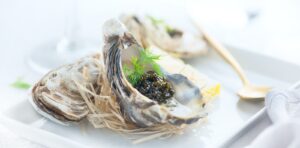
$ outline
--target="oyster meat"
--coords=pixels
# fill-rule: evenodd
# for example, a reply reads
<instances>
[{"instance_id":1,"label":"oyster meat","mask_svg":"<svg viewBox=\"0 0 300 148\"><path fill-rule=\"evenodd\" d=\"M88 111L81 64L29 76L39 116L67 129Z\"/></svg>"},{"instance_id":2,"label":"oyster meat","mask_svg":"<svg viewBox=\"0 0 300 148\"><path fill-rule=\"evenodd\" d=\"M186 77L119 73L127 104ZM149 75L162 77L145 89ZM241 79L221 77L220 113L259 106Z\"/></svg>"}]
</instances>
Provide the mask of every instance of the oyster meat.
<instances>
[{"instance_id":1,"label":"oyster meat","mask_svg":"<svg viewBox=\"0 0 300 148\"><path fill-rule=\"evenodd\" d=\"M170 124L180 126L195 123L206 115L202 111L202 106L201 104L202 100L201 89L205 84L205 79L197 74L196 70L185 64L180 60L174 58L159 49L154 47L151 51L158 53L162 57L158 62L163 72L164 77L170 82L176 92L167 104L160 104L150 98L148 98L142 94L135 88L132 85L127 79L122 68L124 63L128 64L133 56L139 57L142 50L145 50L127 29L123 23L115 19L113 19L106 22L103 27L104 38L105 42L103 50L104 54L105 73L112 90L117 97L118 102L125 117L130 121L141 127L147 127L159 124Z\"/></svg>"},{"instance_id":2,"label":"oyster meat","mask_svg":"<svg viewBox=\"0 0 300 148\"><path fill-rule=\"evenodd\" d=\"M140 17L136 15L122 15L120 18L125 25L128 29L136 38L139 43L143 45L143 47L148 47L148 45L155 45L161 49L166 51L176 57L185 58L189 58L199 56L207 53L208 47L202 36L199 32L195 33L186 29L171 26L164 21L154 18L150 16L142 16Z\"/></svg>"},{"instance_id":3,"label":"oyster meat","mask_svg":"<svg viewBox=\"0 0 300 148\"><path fill-rule=\"evenodd\" d=\"M29 97L30 101L36 110L45 117L53 121L66 125L72 122L78 122L89 114L89 109L79 92L76 83L80 83L82 86L85 83L89 83L94 84L96 90L100 88L100 85L96 85L97 79L101 73L101 69L99 70L98 62L101 61L101 57L100 53L95 55L83 58L79 61L73 64L66 65L59 68L51 71L42 78L39 82L34 85L32 89L31 96Z\"/></svg>"}]
</instances>

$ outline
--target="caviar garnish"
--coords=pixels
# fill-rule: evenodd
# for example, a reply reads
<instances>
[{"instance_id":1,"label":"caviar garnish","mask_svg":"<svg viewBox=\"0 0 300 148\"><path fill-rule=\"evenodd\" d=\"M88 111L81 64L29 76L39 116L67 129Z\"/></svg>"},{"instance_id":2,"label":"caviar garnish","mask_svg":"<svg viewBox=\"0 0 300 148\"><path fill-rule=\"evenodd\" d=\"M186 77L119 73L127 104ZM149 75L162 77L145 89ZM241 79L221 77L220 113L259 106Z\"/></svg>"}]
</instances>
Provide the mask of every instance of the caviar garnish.
<instances>
[{"instance_id":1,"label":"caviar garnish","mask_svg":"<svg viewBox=\"0 0 300 148\"><path fill-rule=\"evenodd\" d=\"M164 104L173 96L175 92L170 83L164 78L158 75L156 72L152 71L148 71L148 72L143 74L141 78L134 87L141 93L151 99L159 103L160 104Z\"/></svg>"},{"instance_id":2,"label":"caviar garnish","mask_svg":"<svg viewBox=\"0 0 300 148\"><path fill-rule=\"evenodd\" d=\"M173 38L180 37L183 35L183 32L179 30L173 28L169 28L168 27L167 32L170 36L171 37Z\"/></svg>"}]
</instances>

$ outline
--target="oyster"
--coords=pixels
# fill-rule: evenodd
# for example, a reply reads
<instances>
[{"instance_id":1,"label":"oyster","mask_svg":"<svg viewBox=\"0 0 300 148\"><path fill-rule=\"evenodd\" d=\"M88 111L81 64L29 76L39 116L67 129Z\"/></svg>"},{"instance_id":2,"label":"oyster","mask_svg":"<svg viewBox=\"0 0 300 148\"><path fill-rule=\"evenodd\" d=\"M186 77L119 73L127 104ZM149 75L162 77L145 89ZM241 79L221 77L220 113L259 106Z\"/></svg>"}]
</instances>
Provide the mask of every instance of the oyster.
<instances>
[{"instance_id":1,"label":"oyster","mask_svg":"<svg viewBox=\"0 0 300 148\"><path fill-rule=\"evenodd\" d=\"M32 89L30 100L36 111L45 117L53 121L66 125L72 122L78 122L87 116L89 112L89 108L78 90L76 83L80 83L81 85L88 84L93 84L96 91L100 89L101 85L97 85L97 80L101 72L97 63L102 60L100 54L95 55L83 58L79 61L73 64L70 64L51 71L42 78Z\"/></svg>"},{"instance_id":2,"label":"oyster","mask_svg":"<svg viewBox=\"0 0 300 148\"><path fill-rule=\"evenodd\" d=\"M168 52L176 57L185 58L189 58L194 57L205 54L208 49L206 42L202 39L202 35L200 33L194 34L190 31L174 27L167 24L162 20L158 20L154 18L149 16L139 17L135 15L124 15L120 18L125 25L132 34L136 37L137 41L145 47L152 44Z\"/></svg>"},{"instance_id":3,"label":"oyster","mask_svg":"<svg viewBox=\"0 0 300 148\"><path fill-rule=\"evenodd\" d=\"M171 99L169 103L164 104L160 104L143 95L136 89L129 82L123 72L122 64L126 63L130 63L130 59L134 56L138 57L143 49L133 36L120 21L113 19L106 22L103 27L104 38L105 42L103 50L104 50L104 58L105 70L107 78L112 90L116 95L122 111L126 119L141 127L147 127L159 124L170 124L178 126L194 123L206 115L201 112L202 108L202 97L200 89L204 84L202 77L198 75L195 70L181 61L173 58L157 48L150 49L153 51L162 55L163 59L158 61L166 78L172 85L175 91L175 95Z\"/></svg>"}]
</instances>

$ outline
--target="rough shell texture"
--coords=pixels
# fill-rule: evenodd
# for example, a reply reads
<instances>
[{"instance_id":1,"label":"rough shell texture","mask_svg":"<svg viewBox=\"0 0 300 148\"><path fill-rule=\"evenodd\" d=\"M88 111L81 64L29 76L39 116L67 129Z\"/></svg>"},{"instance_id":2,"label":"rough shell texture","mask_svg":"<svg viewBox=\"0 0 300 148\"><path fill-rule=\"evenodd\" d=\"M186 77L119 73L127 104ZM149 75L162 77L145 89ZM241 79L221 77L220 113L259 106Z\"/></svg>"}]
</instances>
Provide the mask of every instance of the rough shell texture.
<instances>
[{"instance_id":1,"label":"rough shell texture","mask_svg":"<svg viewBox=\"0 0 300 148\"><path fill-rule=\"evenodd\" d=\"M85 102L82 98L75 83L80 83L81 85L88 84L95 84L101 72L96 64L99 59L100 61L101 55L97 53L96 55L83 58L79 61L73 64L70 64L51 71L47 74L32 88L32 92L30 98L31 101L36 110L45 117L62 124L67 124L71 122L77 122L86 117L89 112L89 110ZM96 90L100 88L101 86L94 85Z\"/></svg>"},{"instance_id":2,"label":"rough shell texture","mask_svg":"<svg viewBox=\"0 0 300 148\"><path fill-rule=\"evenodd\" d=\"M189 92L183 89L194 88L199 85L198 91L191 91L198 94L191 96L193 97L198 96L197 100L187 101L186 105L180 99L174 98L175 107L171 107L168 105L160 105L156 102L144 96L135 89L126 79L122 70L122 63L128 61L131 57L131 55L138 55L140 50L144 50L137 42L131 33L129 33L124 25L117 20L110 20L105 23L103 28L105 41L104 50L104 61L106 74L112 89L116 95L122 111L127 119L135 123L139 126L144 127L152 126L158 124L168 123L179 126L186 124L192 124L204 116L197 110L195 113L193 110L196 106L200 106L201 98L199 95L200 89L199 91L200 85L193 84L188 78L180 73L173 75L172 70L166 71L166 73L172 73L167 76L181 81L174 82L183 86L177 86L184 90L178 91L178 95L185 96L187 95L179 93ZM168 63L177 62L181 68L190 67L181 62L176 60L165 54L168 58L165 59L170 61L161 62L164 63ZM172 69L176 69L173 64ZM189 71L189 72L193 73L193 71Z\"/></svg>"},{"instance_id":3,"label":"rough shell texture","mask_svg":"<svg viewBox=\"0 0 300 148\"><path fill-rule=\"evenodd\" d=\"M165 23L153 23L149 17L145 16L140 17L136 15L122 15L120 18L125 25L131 33L135 36L137 41L145 47L147 47L150 45L154 45L160 48L177 57L184 58L190 58L205 54L207 53L208 47L206 43L202 38L202 35L199 33L196 34L184 29L179 29L175 27L173 29L174 34L167 31Z\"/></svg>"}]
</instances>

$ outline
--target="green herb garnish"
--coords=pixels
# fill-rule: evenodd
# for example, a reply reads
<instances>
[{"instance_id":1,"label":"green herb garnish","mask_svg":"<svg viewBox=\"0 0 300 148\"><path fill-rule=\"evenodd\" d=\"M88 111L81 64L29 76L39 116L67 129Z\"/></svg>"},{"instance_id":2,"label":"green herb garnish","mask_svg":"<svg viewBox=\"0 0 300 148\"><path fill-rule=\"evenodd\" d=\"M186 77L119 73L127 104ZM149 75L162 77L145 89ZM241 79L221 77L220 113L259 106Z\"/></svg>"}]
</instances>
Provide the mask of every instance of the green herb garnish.
<instances>
[{"instance_id":1,"label":"green herb garnish","mask_svg":"<svg viewBox=\"0 0 300 148\"><path fill-rule=\"evenodd\" d=\"M173 28L164 21L165 20L155 18L152 16L148 16L150 15L146 16L150 19L154 26L155 24L155 26L162 25L164 27L168 34L169 32L169 34L173 32L174 32L175 29Z\"/></svg>"},{"instance_id":2,"label":"green herb garnish","mask_svg":"<svg viewBox=\"0 0 300 148\"><path fill-rule=\"evenodd\" d=\"M168 25L165 25L165 28L168 34L170 34L175 31L175 29Z\"/></svg>"},{"instance_id":3,"label":"green herb garnish","mask_svg":"<svg viewBox=\"0 0 300 148\"><path fill-rule=\"evenodd\" d=\"M146 66L152 66L153 71L154 71L160 76L162 76L162 72L159 65L156 62L156 60L159 60L160 56L156 55L155 55L148 50L150 49L142 49L140 53L140 57L139 58L135 57L135 56L131 58L131 62L132 66L130 68L128 65L124 65L123 68L124 73L131 84L135 86L145 72Z\"/></svg>"},{"instance_id":4,"label":"green herb garnish","mask_svg":"<svg viewBox=\"0 0 300 148\"><path fill-rule=\"evenodd\" d=\"M28 83L24 81L20 78L18 78L15 82L11 84L12 87L20 89L27 89L31 87L32 86Z\"/></svg>"},{"instance_id":5,"label":"green herb garnish","mask_svg":"<svg viewBox=\"0 0 300 148\"><path fill-rule=\"evenodd\" d=\"M149 18L154 25L165 24L164 20L155 18L155 17L148 15L147 17Z\"/></svg>"}]
</instances>

